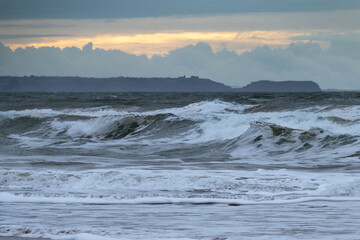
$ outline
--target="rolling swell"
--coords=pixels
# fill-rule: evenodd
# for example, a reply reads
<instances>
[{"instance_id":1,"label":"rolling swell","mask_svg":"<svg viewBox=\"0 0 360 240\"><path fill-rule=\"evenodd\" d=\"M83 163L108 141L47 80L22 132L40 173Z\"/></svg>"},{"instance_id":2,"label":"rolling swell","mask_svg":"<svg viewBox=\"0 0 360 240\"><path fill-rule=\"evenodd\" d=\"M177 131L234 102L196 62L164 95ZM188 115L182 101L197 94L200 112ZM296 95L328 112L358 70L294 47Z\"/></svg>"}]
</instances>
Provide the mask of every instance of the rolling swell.
<instances>
[{"instance_id":1,"label":"rolling swell","mask_svg":"<svg viewBox=\"0 0 360 240\"><path fill-rule=\"evenodd\" d=\"M295 151L304 151L309 149L315 146L315 145L321 148L326 148L341 147L346 145L350 145L357 142L359 136L347 134L329 135L324 129L318 128L312 128L308 130L295 129L291 128L285 127L275 124L260 122L253 122L250 127L246 133L248 139L249 138L254 137L252 143L260 147L262 142L267 141L272 144L280 146L285 145L293 145L293 147L302 146Z\"/></svg>"},{"instance_id":2,"label":"rolling swell","mask_svg":"<svg viewBox=\"0 0 360 240\"><path fill-rule=\"evenodd\" d=\"M31 117L24 116L26 117L21 117L13 119L8 118L0 120L0 132L4 134L24 133L27 132L37 130L44 121L44 119L40 119Z\"/></svg>"},{"instance_id":3,"label":"rolling swell","mask_svg":"<svg viewBox=\"0 0 360 240\"><path fill-rule=\"evenodd\" d=\"M55 132L57 137L86 138L97 138L101 140L121 139L126 137L134 139L137 137L149 137L154 138L169 137L173 134L179 134L183 131L185 131L189 128L191 128L193 123L190 121L177 118L171 114L157 114L148 116L140 115L133 115L121 117L113 116L93 118L87 120L67 121L54 120L50 125L51 133Z\"/></svg>"},{"instance_id":4,"label":"rolling swell","mask_svg":"<svg viewBox=\"0 0 360 240\"><path fill-rule=\"evenodd\" d=\"M155 114L157 115L144 116L140 116L126 117L122 119L115 122L112 129L102 136L106 139L116 139L123 138L129 135L134 137L139 136L143 137L149 135L153 138L168 137L173 134L175 135L187 130L192 127L195 123L191 121L177 118L174 114Z\"/></svg>"},{"instance_id":5,"label":"rolling swell","mask_svg":"<svg viewBox=\"0 0 360 240\"><path fill-rule=\"evenodd\" d=\"M354 153L359 146L359 136L347 134L337 134L333 135L324 129L316 127L311 128L307 130L297 129L282 126L275 124L263 122L253 122L245 133L238 137L235 144L236 147L232 146L231 154L233 158L248 159L259 159L259 163L265 160L278 164L289 167L289 165L300 167L318 168L349 167L357 170L359 166L351 160L347 161L343 161L344 158L357 156L348 153ZM322 160L325 156L327 161Z\"/></svg>"},{"instance_id":6,"label":"rolling swell","mask_svg":"<svg viewBox=\"0 0 360 240\"><path fill-rule=\"evenodd\" d=\"M104 144L114 141L114 146L140 144L147 153L162 157L180 157L190 159L201 157L209 159L218 158L226 159L251 158L271 158L279 160L298 158L314 159L324 155L324 150L333 155L331 159L349 156L356 156L359 136L353 133L360 131L359 116L357 107L348 106L344 107L313 106L291 110L280 110L280 106L274 107L259 104L247 105L216 100L191 103L182 107L157 109L153 111L129 111L125 109L118 109L105 106L101 107L81 109L29 109L14 111L1 112L0 126L5 136L15 136L21 143L22 137L32 137L41 142L54 140L45 146L58 145L61 149L61 144L74 141L78 144L96 143L99 148ZM117 145L117 140L122 140L121 144Z\"/></svg>"}]
</instances>

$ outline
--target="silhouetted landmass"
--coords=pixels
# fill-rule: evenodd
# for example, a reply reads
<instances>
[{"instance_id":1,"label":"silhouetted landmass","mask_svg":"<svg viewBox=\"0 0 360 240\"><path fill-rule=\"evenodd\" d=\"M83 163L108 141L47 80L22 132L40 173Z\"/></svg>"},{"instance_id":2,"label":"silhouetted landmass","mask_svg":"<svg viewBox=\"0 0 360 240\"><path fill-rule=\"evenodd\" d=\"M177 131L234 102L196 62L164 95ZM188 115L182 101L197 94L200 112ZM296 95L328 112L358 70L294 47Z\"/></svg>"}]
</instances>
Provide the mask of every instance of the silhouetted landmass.
<instances>
[{"instance_id":1,"label":"silhouetted landmass","mask_svg":"<svg viewBox=\"0 0 360 240\"><path fill-rule=\"evenodd\" d=\"M45 77L30 76L18 77L4 76L0 78L0 92L317 92L321 90L316 83L309 81L290 81L282 82L262 81L254 82L242 88L232 88L223 84L208 79L204 79L194 76L187 78L185 76L176 78L138 78L126 77L104 78L63 77Z\"/></svg>"},{"instance_id":2,"label":"silhouetted landmass","mask_svg":"<svg viewBox=\"0 0 360 240\"><path fill-rule=\"evenodd\" d=\"M242 88L236 89L236 91L243 92L320 92L321 90L318 84L312 81L283 81L279 82L266 80L262 80L254 82L253 82L249 84Z\"/></svg>"},{"instance_id":3,"label":"silhouetted landmass","mask_svg":"<svg viewBox=\"0 0 360 240\"><path fill-rule=\"evenodd\" d=\"M174 78L133 78L127 77L105 78L94 78L72 77L41 77L32 76L28 77L0 77L0 91L5 92L135 92L139 91L154 92L223 92L230 91L233 89L220 83L215 82L208 79L204 79L194 76L188 78L184 77Z\"/></svg>"}]
</instances>

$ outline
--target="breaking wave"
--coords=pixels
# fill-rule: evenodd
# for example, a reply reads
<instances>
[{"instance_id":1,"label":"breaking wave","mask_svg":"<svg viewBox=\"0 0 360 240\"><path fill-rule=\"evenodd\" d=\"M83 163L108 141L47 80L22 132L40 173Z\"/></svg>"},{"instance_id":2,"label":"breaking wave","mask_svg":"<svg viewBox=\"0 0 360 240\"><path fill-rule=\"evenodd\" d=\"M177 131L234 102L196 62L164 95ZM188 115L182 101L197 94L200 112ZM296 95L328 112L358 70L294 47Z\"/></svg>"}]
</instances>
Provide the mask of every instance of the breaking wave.
<instances>
[{"instance_id":1,"label":"breaking wave","mask_svg":"<svg viewBox=\"0 0 360 240\"><path fill-rule=\"evenodd\" d=\"M294 156L310 152L309 155L324 154L325 148L332 152L342 147L342 157L355 156L359 153L357 151L360 128L359 106L334 108L325 106L279 111L254 111L254 105L245 105L215 100L195 103L179 108L166 108L153 111L128 111L106 107L83 109L66 109L62 110L40 109L29 109L18 111L6 111L0 112L0 126L5 134L14 139L26 144L33 142L38 143L29 147L48 146L62 141L68 142L81 140L83 144L91 143L104 144L114 141L121 140L123 144L150 144L162 146L165 144L169 146L178 144L193 145L204 145L218 148L234 157L262 156L265 154L269 156L288 155L290 152Z\"/></svg>"},{"instance_id":2,"label":"breaking wave","mask_svg":"<svg viewBox=\"0 0 360 240\"><path fill-rule=\"evenodd\" d=\"M199 170L185 171L176 171L172 170L164 171L130 170L110 170L65 172L60 170L42 171L36 172L23 170L19 171L7 171L1 170L0 182L4 191L11 189L16 194L1 195L1 201L5 201L7 195L11 200L20 201L42 199L42 201L54 201L67 202L65 200L94 203L110 202L129 203L175 203L215 203L240 202L249 204L254 203L266 203L270 201L278 201L282 203L291 202L296 199L300 201L310 199L331 197L352 200L360 198L360 178L351 174L327 173L301 173L293 171L277 170L237 171L203 171ZM341 178L341 183L337 180Z\"/></svg>"}]
</instances>

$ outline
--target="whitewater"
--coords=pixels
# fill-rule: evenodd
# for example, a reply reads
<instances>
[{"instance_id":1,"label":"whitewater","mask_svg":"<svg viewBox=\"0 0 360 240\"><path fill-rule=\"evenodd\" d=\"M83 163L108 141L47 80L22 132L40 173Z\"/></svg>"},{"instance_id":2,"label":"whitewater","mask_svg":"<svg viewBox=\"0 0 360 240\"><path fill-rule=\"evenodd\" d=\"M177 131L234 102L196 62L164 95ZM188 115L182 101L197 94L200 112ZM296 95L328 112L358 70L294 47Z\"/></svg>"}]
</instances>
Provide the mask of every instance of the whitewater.
<instances>
[{"instance_id":1,"label":"whitewater","mask_svg":"<svg viewBox=\"0 0 360 240\"><path fill-rule=\"evenodd\" d=\"M48 238L53 239L308 239L360 239L360 92L332 93L169 93L0 93L0 237Z\"/></svg>"}]
</instances>

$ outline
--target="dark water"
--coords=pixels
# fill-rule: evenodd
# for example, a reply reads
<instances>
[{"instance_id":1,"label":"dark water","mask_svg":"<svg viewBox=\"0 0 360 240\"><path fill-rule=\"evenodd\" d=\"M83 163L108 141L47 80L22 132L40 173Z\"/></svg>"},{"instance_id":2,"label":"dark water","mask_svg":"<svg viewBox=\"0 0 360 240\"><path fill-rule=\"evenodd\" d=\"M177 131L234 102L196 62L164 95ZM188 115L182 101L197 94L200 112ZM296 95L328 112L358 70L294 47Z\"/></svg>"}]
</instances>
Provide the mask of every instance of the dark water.
<instances>
[{"instance_id":1,"label":"dark water","mask_svg":"<svg viewBox=\"0 0 360 240\"><path fill-rule=\"evenodd\" d=\"M343 93L279 94L199 93L86 93L66 94L60 93L0 94L0 236L49 237L55 239L267 239L359 239L360 173L360 93Z\"/></svg>"}]
</instances>

